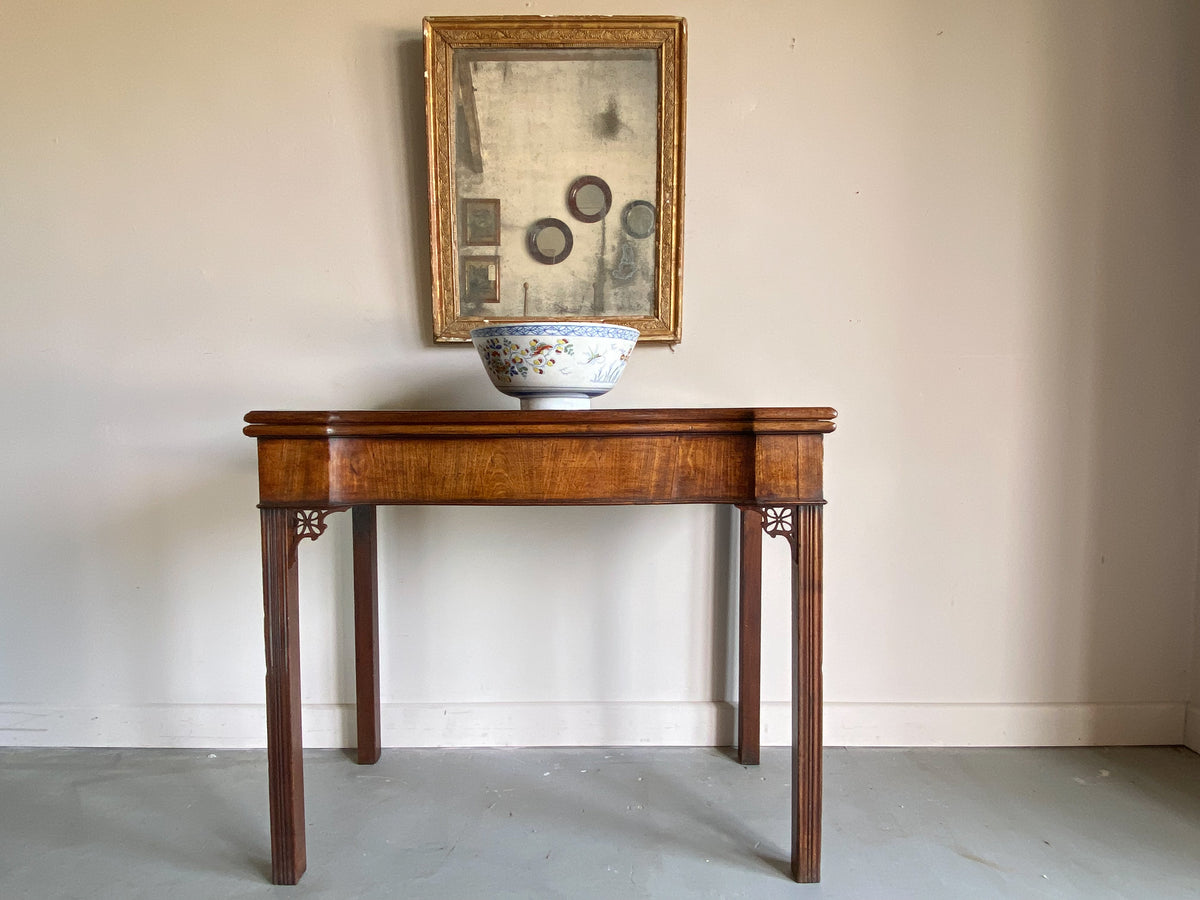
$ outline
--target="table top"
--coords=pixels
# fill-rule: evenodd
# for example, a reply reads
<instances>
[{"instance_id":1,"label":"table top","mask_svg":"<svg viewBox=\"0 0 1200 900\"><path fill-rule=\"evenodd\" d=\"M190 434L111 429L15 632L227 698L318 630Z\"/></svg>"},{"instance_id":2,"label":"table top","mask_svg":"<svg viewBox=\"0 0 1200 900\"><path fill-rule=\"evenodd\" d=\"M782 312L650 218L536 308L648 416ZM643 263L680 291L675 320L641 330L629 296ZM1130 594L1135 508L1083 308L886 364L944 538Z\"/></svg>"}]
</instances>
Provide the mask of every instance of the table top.
<instances>
[{"instance_id":1,"label":"table top","mask_svg":"<svg viewBox=\"0 0 1200 900\"><path fill-rule=\"evenodd\" d=\"M623 434L770 434L829 433L835 429L836 410L828 407L770 408L687 408L552 410L530 411L516 410L252 411L246 415L244 433L255 438L304 438L387 436L466 436Z\"/></svg>"},{"instance_id":2,"label":"table top","mask_svg":"<svg viewBox=\"0 0 1200 900\"><path fill-rule=\"evenodd\" d=\"M245 434L258 439L260 506L305 506L404 503L488 504L767 503L821 502L822 435L833 430L833 408L662 409L545 411L255 411L246 415Z\"/></svg>"}]
</instances>

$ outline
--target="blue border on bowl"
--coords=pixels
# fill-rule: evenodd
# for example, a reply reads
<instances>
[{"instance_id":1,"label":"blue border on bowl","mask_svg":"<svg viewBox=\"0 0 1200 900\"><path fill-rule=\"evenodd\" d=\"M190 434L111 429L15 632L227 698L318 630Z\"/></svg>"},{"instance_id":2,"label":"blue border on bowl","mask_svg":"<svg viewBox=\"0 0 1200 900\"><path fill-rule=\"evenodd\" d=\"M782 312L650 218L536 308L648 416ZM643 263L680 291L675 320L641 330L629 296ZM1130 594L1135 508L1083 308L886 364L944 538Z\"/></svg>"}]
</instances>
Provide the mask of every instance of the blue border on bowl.
<instances>
[{"instance_id":1,"label":"blue border on bowl","mask_svg":"<svg viewBox=\"0 0 1200 900\"><path fill-rule=\"evenodd\" d=\"M477 336L484 338L498 336L531 335L544 335L556 337L579 337L626 340L636 340L639 335L638 329L625 326L602 324L544 323L526 323L520 324L484 326L472 329L470 333L473 341Z\"/></svg>"}]
</instances>

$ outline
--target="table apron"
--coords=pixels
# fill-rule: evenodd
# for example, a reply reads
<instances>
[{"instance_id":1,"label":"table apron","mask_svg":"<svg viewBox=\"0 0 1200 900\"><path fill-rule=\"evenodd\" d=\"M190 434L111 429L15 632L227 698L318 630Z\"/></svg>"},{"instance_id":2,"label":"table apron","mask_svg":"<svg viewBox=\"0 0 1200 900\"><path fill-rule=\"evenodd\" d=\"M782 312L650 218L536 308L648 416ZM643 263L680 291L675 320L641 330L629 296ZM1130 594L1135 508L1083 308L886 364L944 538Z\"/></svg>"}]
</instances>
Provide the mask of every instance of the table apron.
<instances>
[{"instance_id":1,"label":"table apron","mask_svg":"<svg viewBox=\"0 0 1200 900\"><path fill-rule=\"evenodd\" d=\"M821 433L767 434L676 434L658 435L463 437L334 436L321 438L258 437L260 500L262 507L409 504L483 505L607 505L684 503L789 504L822 502L822 437Z\"/></svg>"}]
</instances>

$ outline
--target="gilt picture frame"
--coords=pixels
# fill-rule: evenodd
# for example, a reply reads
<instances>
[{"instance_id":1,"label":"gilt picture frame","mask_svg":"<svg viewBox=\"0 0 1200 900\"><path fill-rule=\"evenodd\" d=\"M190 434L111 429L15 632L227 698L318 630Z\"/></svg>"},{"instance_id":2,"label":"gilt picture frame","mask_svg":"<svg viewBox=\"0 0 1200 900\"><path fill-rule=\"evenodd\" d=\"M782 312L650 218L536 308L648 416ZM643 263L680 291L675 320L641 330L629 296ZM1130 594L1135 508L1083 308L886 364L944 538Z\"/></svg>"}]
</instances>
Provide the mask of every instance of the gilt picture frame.
<instances>
[{"instance_id":1,"label":"gilt picture frame","mask_svg":"<svg viewBox=\"0 0 1200 900\"><path fill-rule=\"evenodd\" d=\"M682 18L659 16L499 16L425 18L424 36L434 339L439 342L467 342L470 329L492 321L601 321L636 327L645 341L678 342L681 337L681 294L686 67L686 23ZM573 250L550 266L528 239L531 228L547 218L572 222ZM463 281L478 272L463 260L484 245L492 249L507 278L494 299ZM635 200L652 201L657 215L653 234L638 240L623 227L622 209ZM604 185L605 202L580 215L580 185Z\"/></svg>"}]
</instances>

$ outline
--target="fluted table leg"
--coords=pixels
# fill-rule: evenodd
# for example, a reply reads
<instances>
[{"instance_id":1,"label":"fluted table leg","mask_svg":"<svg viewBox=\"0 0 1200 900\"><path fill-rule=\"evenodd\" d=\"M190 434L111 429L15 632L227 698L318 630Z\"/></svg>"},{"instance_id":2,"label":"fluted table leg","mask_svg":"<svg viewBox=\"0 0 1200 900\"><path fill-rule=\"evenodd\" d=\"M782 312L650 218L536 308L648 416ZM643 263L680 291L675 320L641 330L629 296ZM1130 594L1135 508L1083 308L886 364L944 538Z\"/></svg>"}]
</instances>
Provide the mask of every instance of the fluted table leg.
<instances>
[{"instance_id":1,"label":"fluted table leg","mask_svg":"<svg viewBox=\"0 0 1200 900\"><path fill-rule=\"evenodd\" d=\"M801 505L795 508L795 538L793 542L793 718L792 875L796 881L805 883L818 882L820 877L822 803L822 761L823 743L822 718L822 507L818 505Z\"/></svg>"},{"instance_id":2,"label":"fluted table leg","mask_svg":"<svg viewBox=\"0 0 1200 900\"><path fill-rule=\"evenodd\" d=\"M266 698L272 882L276 884L296 884L306 868L298 613L298 591L294 510L264 507L261 512L266 654Z\"/></svg>"}]
</instances>

